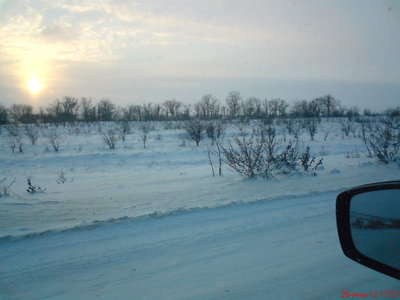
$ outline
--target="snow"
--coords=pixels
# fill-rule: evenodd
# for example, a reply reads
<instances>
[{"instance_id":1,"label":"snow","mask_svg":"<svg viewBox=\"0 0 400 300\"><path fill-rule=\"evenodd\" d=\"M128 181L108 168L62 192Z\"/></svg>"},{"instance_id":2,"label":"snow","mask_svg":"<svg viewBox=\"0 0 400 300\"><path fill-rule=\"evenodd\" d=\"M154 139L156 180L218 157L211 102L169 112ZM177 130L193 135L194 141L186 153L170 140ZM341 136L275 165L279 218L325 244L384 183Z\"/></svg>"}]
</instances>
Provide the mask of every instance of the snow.
<instances>
[{"instance_id":1,"label":"snow","mask_svg":"<svg viewBox=\"0 0 400 300\"><path fill-rule=\"evenodd\" d=\"M110 124L70 126L54 129L62 133L60 153L51 152L45 134L54 128L42 128L43 134L36 145L24 145L24 153L12 153L5 142L0 147L0 172L15 180L10 197L0 198L0 299L277 299L337 299L345 289L356 293L374 290L397 290L397 281L350 261L342 254L337 237L335 219L335 198L340 191L360 184L398 179L399 169L397 164L381 165L363 155L362 141L355 137L341 137L339 122L324 122L314 142L304 132L300 139L317 154L324 153L324 168L318 171L317 177L302 173L278 176L273 180L246 180L225 169L223 177L212 177L206 154L207 140L202 141L199 148L189 141L182 147L182 130L158 122L148 141L148 148L144 150L138 131L128 135L125 142L119 141L115 150L106 149L96 126L106 127ZM26 177L31 177L33 183L47 189L45 193L28 194L26 190ZM360 157L345 158L345 152L359 150ZM62 169L67 179L66 183L58 184L57 179ZM236 126L229 126L228 139ZM325 142L324 136L327 129L331 132ZM2 139L6 142L6 132L2 130Z\"/></svg>"}]
</instances>

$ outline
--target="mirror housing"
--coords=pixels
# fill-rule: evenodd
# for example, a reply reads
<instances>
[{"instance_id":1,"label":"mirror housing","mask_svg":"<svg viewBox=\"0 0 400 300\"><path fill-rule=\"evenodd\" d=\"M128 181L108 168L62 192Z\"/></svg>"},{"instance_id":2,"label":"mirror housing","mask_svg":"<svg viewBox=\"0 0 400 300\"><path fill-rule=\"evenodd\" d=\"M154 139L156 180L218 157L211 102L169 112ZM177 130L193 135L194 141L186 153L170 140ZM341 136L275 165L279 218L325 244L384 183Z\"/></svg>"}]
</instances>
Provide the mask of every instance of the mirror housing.
<instances>
[{"instance_id":1,"label":"mirror housing","mask_svg":"<svg viewBox=\"0 0 400 300\"><path fill-rule=\"evenodd\" d=\"M343 192L338 195L336 201L336 216L339 239L343 252L347 257L369 268L400 280L400 181L391 181L370 184L359 186Z\"/></svg>"}]
</instances>

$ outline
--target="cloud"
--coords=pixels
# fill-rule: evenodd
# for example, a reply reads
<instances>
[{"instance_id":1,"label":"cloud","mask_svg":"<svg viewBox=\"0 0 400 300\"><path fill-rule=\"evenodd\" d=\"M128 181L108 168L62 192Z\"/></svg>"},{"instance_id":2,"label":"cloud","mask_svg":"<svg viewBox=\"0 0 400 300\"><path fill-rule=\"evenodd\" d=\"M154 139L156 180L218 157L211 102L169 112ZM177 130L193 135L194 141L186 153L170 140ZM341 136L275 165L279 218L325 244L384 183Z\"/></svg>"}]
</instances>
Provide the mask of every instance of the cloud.
<instances>
[{"instance_id":1,"label":"cloud","mask_svg":"<svg viewBox=\"0 0 400 300\"><path fill-rule=\"evenodd\" d=\"M50 25L43 28L42 28L40 32L40 36L47 42L55 42L59 41L60 42L67 43L75 40L79 37L79 33L70 26L56 25Z\"/></svg>"},{"instance_id":2,"label":"cloud","mask_svg":"<svg viewBox=\"0 0 400 300\"><path fill-rule=\"evenodd\" d=\"M128 1L52 1L48 0L34 1L21 1L10 2L7 7L2 13L4 18L0 30L0 42L2 46L0 50L1 61L10 60L19 63L18 67L12 66L12 72L17 72L19 76L32 70L39 70L43 73L52 73L57 66L64 66L70 62L100 62L116 60L120 59L127 48L134 51L138 48L151 46L160 47L189 44L195 42L218 43L238 46L251 37L249 33L241 32L240 27L234 28L217 24L209 24L183 17L176 12L164 13L158 5L145 5Z\"/></svg>"},{"instance_id":3,"label":"cloud","mask_svg":"<svg viewBox=\"0 0 400 300\"><path fill-rule=\"evenodd\" d=\"M10 85L21 85L14 78L24 81L31 71L35 71L49 80L66 80L60 77L71 69L90 78L97 66L101 72L98 76L114 76L113 83L123 76L127 85L132 77L172 77L183 78L192 76L209 77L218 77L294 79L347 79L356 80L399 79L397 58L400 42L396 29L399 22L394 16L396 9L380 9L374 1L362 0L366 7L361 14L357 3L340 0L328 4L312 0L300 1L275 1L253 0L245 2L225 0L135 0L15 0L0 2L0 59L2 76L10 79ZM77 78L69 78L70 83ZM94 66L88 71L88 65Z\"/></svg>"}]
</instances>

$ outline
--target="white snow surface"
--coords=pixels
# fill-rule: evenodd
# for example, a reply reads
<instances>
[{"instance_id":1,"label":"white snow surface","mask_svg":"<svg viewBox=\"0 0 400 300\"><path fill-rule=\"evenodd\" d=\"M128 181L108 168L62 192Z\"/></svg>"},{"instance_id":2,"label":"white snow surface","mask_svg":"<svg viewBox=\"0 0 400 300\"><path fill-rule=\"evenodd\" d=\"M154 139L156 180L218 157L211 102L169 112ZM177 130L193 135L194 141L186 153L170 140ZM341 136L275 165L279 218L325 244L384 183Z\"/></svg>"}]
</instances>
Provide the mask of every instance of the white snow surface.
<instances>
[{"instance_id":1,"label":"white snow surface","mask_svg":"<svg viewBox=\"0 0 400 300\"><path fill-rule=\"evenodd\" d=\"M189 141L182 146L183 129L173 129L176 124L156 123L144 150L138 129L128 135L125 142L119 141L115 150L107 149L98 131L98 126L105 128L111 124L84 125L41 128L42 135L35 146L25 141L23 153L10 153L5 130L1 131L0 160L1 175L16 179L10 196L0 198L0 299L338 299L345 290L356 293L399 289L397 281L350 261L342 254L336 233L335 212L335 195L347 188L366 183L399 179L400 170L397 164L380 165L373 159L365 157L361 139L351 136L342 138L338 121L322 122L314 142L304 132L300 138L319 157L323 154L324 166L315 176L304 173L277 176L272 180L247 180L225 169L223 177L212 177L206 154L208 140L201 141L199 148ZM45 136L51 129L61 133L62 142L59 153L52 152ZM36 184L46 189L45 193L26 193L26 181L28 177ZM63 185L56 182L61 170L67 179ZM361 157L345 158L345 153L357 151ZM229 126L226 141L237 127Z\"/></svg>"}]
</instances>

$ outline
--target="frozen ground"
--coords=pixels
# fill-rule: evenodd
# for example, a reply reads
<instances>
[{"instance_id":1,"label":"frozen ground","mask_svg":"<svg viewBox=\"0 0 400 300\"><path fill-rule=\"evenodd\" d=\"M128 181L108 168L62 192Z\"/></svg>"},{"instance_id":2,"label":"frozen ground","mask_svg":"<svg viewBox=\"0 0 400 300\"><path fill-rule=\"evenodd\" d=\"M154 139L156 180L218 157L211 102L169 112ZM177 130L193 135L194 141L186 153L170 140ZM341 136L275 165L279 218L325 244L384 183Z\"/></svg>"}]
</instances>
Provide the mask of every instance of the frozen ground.
<instances>
[{"instance_id":1,"label":"frozen ground","mask_svg":"<svg viewBox=\"0 0 400 300\"><path fill-rule=\"evenodd\" d=\"M126 142L120 142L115 150L107 150L95 126L58 128L63 137L60 153L52 152L44 135L53 128L42 129L44 134L35 145L24 145L24 153L13 153L8 149L4 130L2 136L0 172L16 180L10 197L0 198L0 294L5 299L244 299L272 299L277 298L316 299L339 298L343 289L358 293L373 290L394 290L399 284L394 280L369 270L350 261L342 255L336 235L334 205L336 194L346 188L363 183L399 179L399 167L394 164L383 166L364 156L361 141L353 137L342 138L337 122L323 123L315 142L304 133L301 138L316 154L324 156L324 168L315 176L300 174L289 176L279 176L273 181L245 180L226 170L223 177L212 177L207 161L205 141L198 148L188 141L182 146L181 129L164 129L163 124L156 124L157 129L150 134L147 150L142 147L138 130L127 136ZM45 193L28 194L26 190L26 177L31 177L33 183L47 189ZM63 185L56 182L62 169L67 179ZM356 148L361 157L345 158L345 153L355 152ZM324 136L327 131L331 132L325 142Z\"/></svg>"},{"instance_id":2,"label":"frozen ground","mask_svg":"<svg viewBox=\"0 0 400 300\"><path fill-rule=\"evenodd\" d=\"M347 259L342 255L335 231L334 202L336 192L317 195L284 199L188 212L171 216L138 220L127 220L94 228L90 230L68 231L1 244L0 256L2 268L0 275L0 290L6 299L340 299L341 290L360 293L375 290L398 290L398 281L367 269Z\"/></svg>"}]
</instances>

